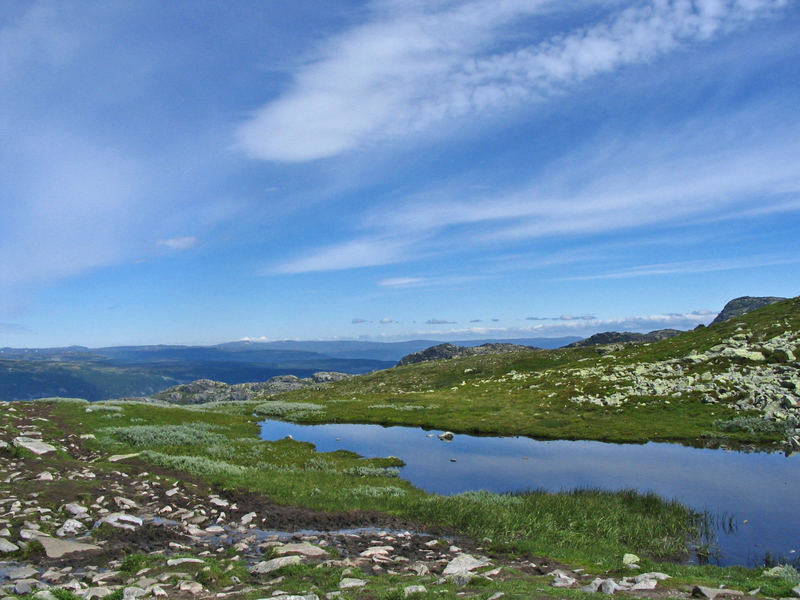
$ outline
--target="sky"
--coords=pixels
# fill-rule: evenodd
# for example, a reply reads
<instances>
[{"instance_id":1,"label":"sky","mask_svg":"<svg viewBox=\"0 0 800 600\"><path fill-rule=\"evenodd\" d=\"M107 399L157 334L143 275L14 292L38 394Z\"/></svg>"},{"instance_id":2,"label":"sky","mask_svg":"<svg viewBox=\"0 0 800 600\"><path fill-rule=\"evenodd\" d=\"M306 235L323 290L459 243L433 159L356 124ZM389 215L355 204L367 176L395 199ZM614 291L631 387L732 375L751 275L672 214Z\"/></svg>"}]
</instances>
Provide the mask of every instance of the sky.
<instances>
[{"instance_id":1,"label":"sky","mask_svg":"<svg viewBox=\"0 0 800 600\"><path fill-rule=\"evenodd\" d=\"M800 2L785 0L435 0L171 2L0 0L0 347L143 344L210 344L242 339L458 339L581 336L608 330L687 329L710 321L728 300L743 295L797 296L800 261Z\"/></svg>"}]
</instances>

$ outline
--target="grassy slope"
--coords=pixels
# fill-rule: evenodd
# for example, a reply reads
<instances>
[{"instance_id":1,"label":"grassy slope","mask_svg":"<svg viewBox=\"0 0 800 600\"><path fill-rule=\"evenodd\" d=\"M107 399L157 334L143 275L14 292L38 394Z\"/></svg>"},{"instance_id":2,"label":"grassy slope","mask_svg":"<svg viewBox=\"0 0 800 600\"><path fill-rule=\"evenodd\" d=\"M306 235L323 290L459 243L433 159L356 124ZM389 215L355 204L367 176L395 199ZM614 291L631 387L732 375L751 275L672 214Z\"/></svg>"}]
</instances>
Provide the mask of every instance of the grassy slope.
<instances>
[{"instance_id":1,"label":"grassy slope","mask_svg":"<svg viewBox=\"0 0 800 600\"><path fill-rule=\"evenodd\" d=\"M685 333L674 338L644 345L633 345L603 356L594 348L575 348L477 356L398 367L343 381L322 390L303 390L280 395L282 401L312 402L324 405L324 410L304 413L299 420L306 422L351 422L416 425L472 433L519 435L548 439L587 439L620 442L667 441L714 446L720 443L775 446L782 438L774 433L722 432L715 429L714 423L745 414L723 403L710 405L701 402L701 393L688 393L678 400L661 396L639 397L618 407L573 403L570 398L582 394L604 394L614 387L598 378L576 379L574 370L599 365L632 365L681 358L693 352L703 352L733 335L740 323L753 334L754 339L765 340L790 330L800 330L800 299L791 299L714 326ZM721 359L696 367L696 371L722 372L732 361Z\"/></svg>"}]
</instances>

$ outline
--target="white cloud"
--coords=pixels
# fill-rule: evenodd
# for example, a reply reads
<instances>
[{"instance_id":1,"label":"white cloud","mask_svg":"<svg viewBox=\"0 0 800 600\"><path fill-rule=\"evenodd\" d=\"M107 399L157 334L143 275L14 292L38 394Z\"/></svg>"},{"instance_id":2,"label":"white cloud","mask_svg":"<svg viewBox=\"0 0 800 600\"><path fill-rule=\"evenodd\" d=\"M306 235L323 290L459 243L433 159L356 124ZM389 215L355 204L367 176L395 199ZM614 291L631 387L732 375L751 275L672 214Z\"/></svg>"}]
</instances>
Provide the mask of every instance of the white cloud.
<instances>
[{"instance_id":1,"label":"white cloud","mask_svg":"<svg viewBox=\"0 0 800 600\"><path fill-rule=\"evenodd\" d=\"M703 0L672 2L656 0L614 12L604 20L506 51L501 42L512 35L510 28L529 18L564 7L557 2L526 0L481 1L412 3L403 8L394 3L377 4L373 21L345 32L324 44L320 59L298 72L288 92L262 107L236 130L239 146L253 158L292 162L330 157L384 140L429 130L436 124L479 114L492 114L555 95L578 81L631 64L648 61L685 43L706 40L784 6L787 0ZM610 5L594 1L597 14Z\"/></svg>"},{"instance_id":2,"label":"white cloud","mask_svg":"<svg viewBox=\"0 0 800 600\"><path fill-rule=\"evenodd\" d=\"M394 320L390 318L386 317L382 318L379 321L380 324L389 324L394 323Z\"/></svg>"},{"instance_id":3,"label":"white cloud","mask_svg":"<svg viewBox=\"0 0 800 600\"><path fill-rule=\"evenodd\" d=\"M427 324L433 325L450 324L454 324L455 322L454 321L450 321L443 319L433 318L426 321L424 322Z\"/></svg>"},{"instance_id":4,"label":"white cloud","mask_svg":"<svg viewBox=\"0 0 800 600\"><path fill-rule=\"evenodd\" d=\"M285 274L349 269L391 264L403 262L415 256L418 250L414 247L416 240L391 237L377 237L375 238L362 238L313 250L305 255L273 266L266 270L266 274L279 273Z\"/></svg>"},{"instance_id":5,"label":"white cloud","mask_svg":"<svg viewBox=\"0 0 800 600\"><path fill-rule=\"evenodd\" d=\"M678 275L735 270L794 264L800 263L800 258L796 257L763 256L756 256L716 259L707 259L643 265L617 271L581 276L563 278L562 280L585 280L624 279L663 275Z\"/></svg>"},{"instance_id":6,"label":"white cloud","mask_svg":"<svg viewBox=\"0 0 800 600\"><path fill-rule=\"evenodd\" d=\"M172 250L183 250L188 249L196 245L199 241L196 237L190 236L180 237L164 239L160 239L156 242L158 246L166 247Z\"/></svg>"},{"instance_id":7,"label":"white cloud","mask_svg":"<svg viewBox=\"0 0 800 600\"><path fill-rule=\"evenodd\" d=\"M351 319L351 324L359 324L371 322L367 320L362 318L361 318L356 317Z\"/></svg>"},{"instance_id":8,"label":"white cloud","mask_svg":"<svg viewBox=\"0 0 800 600\"><path fill-rule=\"evenodd\" d=\"M415 277L402 277L398 278L391 278L383 279L377 282L377 285L381 287L415 287L425 283L427 279Z\"/></svg>"}]
</instances>

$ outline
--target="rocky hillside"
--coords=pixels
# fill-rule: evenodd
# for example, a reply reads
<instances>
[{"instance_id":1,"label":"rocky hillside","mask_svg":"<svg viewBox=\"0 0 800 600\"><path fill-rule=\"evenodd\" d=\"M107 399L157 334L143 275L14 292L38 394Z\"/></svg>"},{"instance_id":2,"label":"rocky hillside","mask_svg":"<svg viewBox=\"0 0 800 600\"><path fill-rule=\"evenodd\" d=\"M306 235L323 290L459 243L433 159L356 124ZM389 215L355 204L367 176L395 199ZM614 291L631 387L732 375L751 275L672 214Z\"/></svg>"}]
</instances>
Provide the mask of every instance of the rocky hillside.
<instances>
[{"instance_id":1,"label":"rocky hillside","mask_svg":"<svg viewBox=\"0 0 800 600\"><path fill-rule=\"evenodd\" d=\"M448 343L436 345L421 351L410 354L404 357L398 362L397 366L403 366L422 362L442 360L475 355L505 353L526 350L531 350L531 347L505 343L488 343L473 347L458 346Z\"/></svg>"},{"instance_id":2,"label":"rocky hillside","mask_svg":"<svg viewBox=\"0 0 800 600\"><path fill-rule=\"evenodd\" d=\"M583 347L617 343L625 343L632 342L645 343L668 339L683 333L683 331L674 329L660 329L644 334L632 332L602 332L571 344L566 347Z\"/></svg>"},{"instance_id":3,"label":"rocky hillside","mask_svg":"<svg viewBox=\"0 0 800 600\"><path fill-rule=\"evenodd\" d=\"M763 307L787 299L780 297L752 297L746 296L734 299L728 302L723 309L712 322L711 324L719 323L745 314Z\"/></svg>"},{"instance_id":4,"label":"rocky hillside","mask_svg":"<svg viewBox=\"0 0 800 600\"><path fill-rule=\"evenodd\" d=\"M256 382L231 385L222 382L203 379L170 388L152 396L158 400L179 404L199 404L211 402L248 401L258 396L295 390L338 381L350 377L348 374L336 372L318 372L307 378L299 378L293 375L276 376L264 382Z\"/></svg>"}]
</instances>

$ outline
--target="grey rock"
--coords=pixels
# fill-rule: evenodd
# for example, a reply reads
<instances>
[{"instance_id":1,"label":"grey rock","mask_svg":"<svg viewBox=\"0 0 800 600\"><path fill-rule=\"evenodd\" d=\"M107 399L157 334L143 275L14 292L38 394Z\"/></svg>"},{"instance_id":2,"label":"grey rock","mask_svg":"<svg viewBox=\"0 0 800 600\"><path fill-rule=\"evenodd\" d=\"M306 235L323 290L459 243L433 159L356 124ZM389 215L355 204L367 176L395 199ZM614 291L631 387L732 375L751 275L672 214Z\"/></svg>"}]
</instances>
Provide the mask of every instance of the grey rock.
<instances>
[{"instance_id":1,"label":"grey rock","mask_svg":"<svg viewBox=\"0 0 800 600\"><path fill-rule=\"evenodd\" d=\"M49 537L42 536L35 538L43 545L46 555L50 558L60 558L67 554L97 550L101 550L99 546L92 544L80 543Z\"/></svg>"},{"instance_id":2,"label":"grey rock","mask_svg":"<svg viewBox=\"0 0 800 600\"><path fill-rule=\"evenodd\" d=\"M346 589L363 587L367 585L366 581L362 579L353 578L345 577L339 583L339 589Z\"/></svg>"},{"instance_id":3,"label":"grey rock","mask_svg":"<svg viewBox=\"0 0 800 600\"><path fill-rule=\"evenodd\" d=\"M719 596L725 595L726 596L744 596L743 592L737 590L733 590L725 588L712 588L698 585L693 588L692 593L692 597L705 598L712 600Z\"/></svg>"},{"instance_id":4,"label":"grey rock","mask_svg":"<svg viewBox=\"0 0 800 600\"><path fill-rule=\"evenodd\" d=\"M20 547L4 538L0 538L0 553L5 553L16 552Z\"/></svg>"},{"instance_id":5,"label":"grey rock","mask_svg":"<svg viewBox=\"0 0 800 600\"><path fill-rule=\"evenodd\" d=\"M574 585L577 581L576 579L566 575L557 574L551 583L551 586L557 588L568 588Z\"/></svg>"},{"instance_id":6,"label":"grey rock","mask_svg":"<svg viewBox=\"0 0 800 600\"><path fill-rule=\"evenodd\" d=\"M300 557L296 555L292 555L273 559L266 561L262 561L250 567L248 570L251 574L265 574L270 573L288 565L295 564L299 564L301 561Z\"/></svg>"},{"instance_id":7,"label":"grey rock","mask_svg":"<svg viewBox=\"0 0 800 600\"><path fill-rule=\"evenodd\" d=\"M56 530L56 536L61 537L72 536L76 535L86 528L85 527L84 524L79 521L75 519L67 519L60 528Z\"/></svg>"},{"instance_id":8,"label":"grey rock","mask_svg":"<svg viewBox=\"0 0 800 600\"><path fill-rule=\"evenodd\" d=\"M28 579L38 575L38 570L29 565L23 565L25 566L16 567L8 571L6 575L9 579L13 581L17 580Z\"/></svg>"},{"instance_id":9,"label":"grey rock","mask_svg":"<svg viewBox=\"0 0 800 600\"><path fill-rule=\"evenodd\" d=\"M13 444L18 447L24 448L37 455L42 455L57 450L54 446L36 439L24 436L19 436L13 439Z\"/></svg>"},{"instance_id":10,"label":"grey rock","mask_svg":"<svg viewBox=\"0 0 800 600\"><path fill-rule=\"evenodd\" d=\"M147 593L143 588L134 586L129 587L125 587L123 590L123 600L134 600L143 596Z\"/></svg>"},{"instance_id":11,"label":"grey rock","mask_svg":"<svg viewBox=\"0 0 800 600\"><path fill-rule=\"evenodd\" d=\"M398 362L396 366L401 366L423 362L441 360L474 355L507 353L510 352L529 351L533 347L504 343L489 343L473 347L468 347L456 346L452 344L446 343L433 346L421 351L407 355Z\"/></svg>"},{"instance_id":12,"label":"grey rock","mask_svg":"<svg viewBox=\"0 0 800 600\"><path fill-rule=\"evenodd\" d=\"M796 597L800 598L800 585L798 585L793 588L792 587L792 592L795 596Z\"/></svg>"},{"instance_id":13,"label":"grey rock","mask_svg":"<svg viewBox=\"0 0 800 600\"><path fill-rule=\"evenodd\" d=\"M490 564L489 560L483 557L477 558L471 555L462 553L457 556L448 563L443 572L443 575L456 575L468 573L476 569L486 566Z\"/></svg>"},{"instance_id":14,"label":"grey rock","mask_svg":"<svg viewBox=\"0 0 800 600\"><path fill-rule=\"evenodd\" d=\"M79 516L84 515L89 512L87 508L77 503L69 503L64 506L66 511L74 516Z\"/></svg>"},{"instance_id":15,"label":"grey rock","mask_svg":"<svg viewBox=\"0 0 800 600\"><path fill-rule=\"evenodd\" d=\"M604 580L601 584L599 589L603 594L610 595L614 594L617 590L624 589L619 585L613 579L609 578Z\"/></svg>"},{"instance_id":16,"label":"grey rock","mask_svg":"<svg viewBox=\"0 0 800 600\"><path fill-rule=\"evenodd\" d=\"M291 543L275 547L273 551L276 555L281 556L295 554L311 557L326 556L327 552L322 548L313 545L307 542L303 542L301 543Z\"/></svg>"},{"instance_id":17,"label":"grey rock","mask_svg":"<svg viewBox=\"0 0 800 600\"><path fill-rule=\"evenodd\" d=\"M292 594L280 594L263 600L319 600L319 597L315 594L311 593L311 594L300 595Z\"/></svg>"},{"instance_id":18,"label":"grey rock","mask_svg":"<svg viewBox=\"0 0 800 600\"><path fill-rule=\"evenodd\" d=\"M33 594L32 598L35 600L57 600L57 597L53 593L48 590L41 590Z\"/></svg>"},{"instance_id":19,"label":"grey rock","mask_svg":"<svg viewBox=\"0 0 800 600\"><path fill-rule=\"evenodd\" d=\"M99 524L106 523L114 527L129 530L133 530L142 525L143 522L141 518L125 513L111 513L99 520Z\"/></svg>"},{"instance_id":20,"label":"grey rock","mask_svg":"<svg viewBox=\"0 0 800 600\"><path fill-rule=\"evenodd\" d=\"M179 566L183 564L204 564L204 560L197 558L177 558L173 559L167 559L167 566L171 567L175 566Z\"/></svg>"},{"instance_id":21,"label":"grey rock","mask_svg":"<svg viewBox=\"0 0 800 600\"><path fill-rule=\"evenodd\" d=\"M786 299L781 297L752 297L746 296L733 299L726 304L721 311L711 323L713 325L745 314L752 311Z\"/></svg>"},{"instance_id":22,"label":"grey rock","mask_svg":"<svg viewBox=\"0 0 800 600\"><path fill-rule=\"evenodd\" d=\"M26 579L20 579L15 582L14 589L15 593L19 595L23 595L31 593L35 584L36 584L36 580Z\"/></svg>"},{"instance_id":23,"label":"grey rock","mask_svg":"<svg viewBox=\"0 0 800 600\"><path fill-rule=\"evenodd\" d=\"M107 587L97 586L99 587L92 587L85 590L82 595L84 600L88 600L101 599L112 594L113 590Z\"/></svg>"},{"instance_id":24,"label":"grey rock","mask_svg":"<svg viewBox=\"0 0 800 600\"><path fill-rule=\"evenodd\" d=\"M415 594L422 593L427 593L426 587L422 585L412 585L410 586L406 586L403 591L405 597Z\"/></svg>"}]
</instances>

